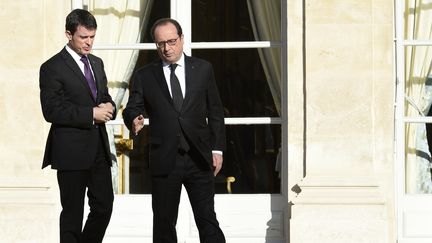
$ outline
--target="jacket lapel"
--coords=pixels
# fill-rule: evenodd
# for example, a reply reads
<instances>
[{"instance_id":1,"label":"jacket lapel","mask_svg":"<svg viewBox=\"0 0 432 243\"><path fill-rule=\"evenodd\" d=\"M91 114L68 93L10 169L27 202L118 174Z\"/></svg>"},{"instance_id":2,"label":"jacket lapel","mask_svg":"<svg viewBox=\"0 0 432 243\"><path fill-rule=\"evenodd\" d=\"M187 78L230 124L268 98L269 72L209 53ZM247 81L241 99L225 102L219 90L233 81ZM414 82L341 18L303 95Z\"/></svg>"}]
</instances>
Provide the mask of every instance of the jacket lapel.
<instances>
[{"instance_id":1,"label":"jacket lapel","mask_svg":"<svg viewBox=\"0 0 432 243\"><path fill-rule=\"evenodd\" d=\"M161 60L157 60L152 63L152 68L155 79L159 87L162 92L164 97L169 101L171 105L174 105L167 85L167 81L163 72L162 62Z\"/></svg>"},{"instance_id":2,"label":"jacket lapel","mask_svg":"<svg viewBox=\"0 0 432 243\"><path fill-rule=\"evenodd\" d=\"M65 48L63 48L61 52L61 54L66 64L76 75L81 84L84 85L84 86L88 92L88 93L92 98L92 94L90 88L84 75L78 65L68 52L67 52Z\"/></svg>"}]
</instances>

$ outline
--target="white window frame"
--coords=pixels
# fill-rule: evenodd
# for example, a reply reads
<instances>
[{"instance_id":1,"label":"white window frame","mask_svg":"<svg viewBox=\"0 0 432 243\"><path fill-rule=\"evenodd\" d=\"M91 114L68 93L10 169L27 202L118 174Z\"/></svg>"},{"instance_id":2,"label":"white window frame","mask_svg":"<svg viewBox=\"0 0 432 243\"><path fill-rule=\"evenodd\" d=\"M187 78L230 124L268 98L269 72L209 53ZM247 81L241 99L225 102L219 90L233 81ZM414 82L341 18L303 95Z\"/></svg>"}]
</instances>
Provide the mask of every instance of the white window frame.
<instances>
[{"instance_id":1,"label":"white window frame","mask_svg":"<svg viewBox=\"0 0 432 243\"><path fill-rule=\"evenodd\" d=\"M407 210L417 207L426 203L427 204L432 200L430 194L407 194L406 189L406 163L405 158L406 150L405 143L406 139L405 132L405 126L409 123L432 123L432 117L418 117L406 116L404 112L406 103L405 100L405 48L411 46L432 46L432 41L428 40L412 40L404 39L404 27L405 23L404 16L405 1L401 0L395 0L395 24L395 59L396 63L395 72L395 79L396 83L395 92L395 144L394 148L395 162L395 195L396 201L395 205L397 225L397 240L401 242L411 242L409 236L406 236L404 232L406 227L405 219ZM430 239L416 238L414 242L430 242Z\"/></svg>"}]
</instances>

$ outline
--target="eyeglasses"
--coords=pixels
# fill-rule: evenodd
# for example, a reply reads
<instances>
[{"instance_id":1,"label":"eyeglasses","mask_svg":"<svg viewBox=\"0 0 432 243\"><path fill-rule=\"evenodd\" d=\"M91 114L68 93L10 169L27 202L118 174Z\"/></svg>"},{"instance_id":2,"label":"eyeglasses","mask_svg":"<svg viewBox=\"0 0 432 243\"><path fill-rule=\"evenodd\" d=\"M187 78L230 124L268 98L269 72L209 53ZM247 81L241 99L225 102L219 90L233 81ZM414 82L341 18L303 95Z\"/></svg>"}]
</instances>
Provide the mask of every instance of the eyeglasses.
<instances>
[{"instance_id":1,"label":"eyeglasses","mask_svg":"<svg viewBox=\"0 0 432 243\"><path fill-rule=\"evenodd\" d=\"M166 41L161 41L156 43L156 45L158 48L162 48L166 46L164 45L167 44L170 46L174 46L176 43L179 37L178 35L178 37L174 39L170 39Z\"/></svg>"}]
</instances>

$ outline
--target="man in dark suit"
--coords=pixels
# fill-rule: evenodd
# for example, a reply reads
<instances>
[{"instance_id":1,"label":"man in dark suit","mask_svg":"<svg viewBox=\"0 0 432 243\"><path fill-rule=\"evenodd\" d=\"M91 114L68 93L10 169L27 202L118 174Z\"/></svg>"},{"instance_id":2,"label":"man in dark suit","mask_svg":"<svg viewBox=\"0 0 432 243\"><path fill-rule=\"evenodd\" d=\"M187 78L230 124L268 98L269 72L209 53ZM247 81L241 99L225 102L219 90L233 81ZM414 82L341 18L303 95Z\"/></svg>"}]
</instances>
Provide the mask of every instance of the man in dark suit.
<instances>
[{"instance_id":1,"label":"man in dark suit","mask_svg":"<svg viewBox=\"0 0 432 243\"><path fill-rule=\"evenodd\" d=\"M144 127L143 114L147 114L149 118L150 165L152 173L153 241L154 242L178 242L175 229L182 184L186 188L193 211L201 242L225 242L225 238L219 226L214 209L214 178L221 168L223 159L222 152L225 148L225 133L223 107L220 99L211 64L204 60L184 55L183 50L184 38L180 25L174 19L160 19L152 27L152 37L156 44L160 59L154 61L136 72L133 79L128 102L123 114L125 124L135 135Z\"/></svg>"},{"instance_id":2,"label":"man in dark suit","mask_svg":"<svg viewBox=\"0 0 432 243\"><path fill-rule=\"evenodd\" d=\"M108 92L107 81L102 60L95 56L90 54L97 27L96 20L88 11L77 9L71 12L66 18L66 36L69 42L60 52L41 65L40 72L40 96L43 115L51 125L46 145L42 168L51 165L52 170L56 168L62 208L60 216L60 243L98 243L102 241L111 216L113 201L113 193L111 177L111 159L107 133L105 129L105 122L115 118L115 105ZM90 208L90 212L83 229L84 198L86 189Z\"/></svg>"}]
</instances>

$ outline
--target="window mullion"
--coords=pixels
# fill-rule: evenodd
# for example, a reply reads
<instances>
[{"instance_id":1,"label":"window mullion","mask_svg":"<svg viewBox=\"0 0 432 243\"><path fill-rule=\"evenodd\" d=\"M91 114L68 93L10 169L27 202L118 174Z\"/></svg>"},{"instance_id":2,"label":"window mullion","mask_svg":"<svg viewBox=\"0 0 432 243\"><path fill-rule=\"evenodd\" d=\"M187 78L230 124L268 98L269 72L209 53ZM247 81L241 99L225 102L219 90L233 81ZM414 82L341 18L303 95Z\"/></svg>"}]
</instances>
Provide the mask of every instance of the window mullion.
<instances>
[{"instance_id":1,"label":"window mullion","mask_svg":"<svg viewBox=\"0 0 432 243\"><path fill-rule=\"evenodd\" d=\"M230 118L225 118L225 125L261 125L278 124L282 124L282 119L279 117L228 117ZM107 122L107 125L122 125L124 124L122 120L114 120ZM145 126L149 124L149 119L145 118L144 122Z\"/></svg>"},{"instance_id":2,"label":"window mullion","mask_svg":"<svg viewBox=\"0 0 432 243\"><path fill-rule=\"evenodd\" d=\"M239 49L260 48L268 48L281 47L281 42L265 41L245 41L243 42L197 42L189 43L190 49ZM127 43L123 44L95 44L92 49L99 50L156 50L155 43Z\"/></svg>"},{"instance_id":3,"label":"window mullion","mask_svg":"<svg viewBox=\"0 0 432 243\"><path fill-rule=\"evenodd\" d=\"M191 46L190 44L192 40L192 5L191 0L171 0L171 18L175 19L179 22L182 27L184 37L184 41L183 50L186 54L187 55L191 56L192 51L191 50Z\"/></svg>"},{"instance_id":4,"label":"window mullion","mask_svg":"<svg viewBox=\"0 0 432 243\"><path fill-rule=\"evenodd\" d=\"M268 41L239 41L235 42L195 42L191 43L191 47L194 49L232 49L259 48L263 48L280 47L281 43L280 42Z\"/></svg>"},{"instance_id":5,"label":"window mullion","mask_svg":"<svg viewBox=\"0 0 432 243\"><path fill-rule=\"evenodd\" d=\"M406 39L404 40L403 40L401 44L404 46L432 46L432 40L410 40Z\"/></svg>"}]
</instances>

